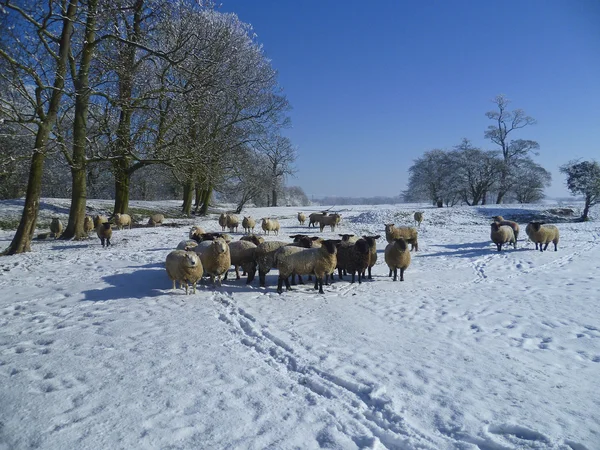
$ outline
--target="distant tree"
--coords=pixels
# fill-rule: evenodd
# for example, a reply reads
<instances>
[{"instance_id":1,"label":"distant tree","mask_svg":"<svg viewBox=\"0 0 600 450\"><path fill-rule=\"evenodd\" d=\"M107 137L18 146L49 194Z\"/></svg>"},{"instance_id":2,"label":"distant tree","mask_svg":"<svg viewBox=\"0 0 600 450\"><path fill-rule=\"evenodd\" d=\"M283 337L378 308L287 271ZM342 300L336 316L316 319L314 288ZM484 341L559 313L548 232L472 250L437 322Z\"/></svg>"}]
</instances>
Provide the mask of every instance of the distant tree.
<instances>
[{"instance_id":1,"label":"distant tree","mask_svg":"<svg viewBox=\"0 0 600 450\"><path fill-rule=\"evenodd\" d=\"M544 198L544 189L550 185L551 181L551 173L529 158L521 159L515 169L514 176L516 181L513 186L512 192L514 193L516 200L520 203L534 203Z\"/></svg>"},{"instance_id":2,"label":"distant tree","mask_svg":"<svg viewBox=\"0 0 600 450\"><path fill-rule=\"evenodd\" d=\"M488 193L496 183L498 175L501 169L502 161L498 157L497 152L487 151L482 150L473 146L469 140L465 138L449 155L453 162L452 166L457 168L454 177L455 189L461 194L461 200L470 205L485 204Z\"/></svg>"},{"instance_id":3,"label":"distant tree","mask_svg":"<svg viewBox=\"0 0 600 450\"><path fill-rule=\"evenodd\" d=\"M428 200L438 207L443 207L444 204L449 205L454 205L458 197L455 181L455 171L457 168L449 153L442 150L436 149L428 151L420 158L416 159L414 163L409 169L409 180L408 187L404 195L406 201Z\"/></svg>"},{"instance_id":4,"label":"distant tree","mask_svg":"<svg viewBox=\"0 0 600 450\"><path fill-rule=\"evenodd\" d=\"M267 139L266 141L259 141L257 147L258 151L266 157L268 165L268 169L270 174L271 198L271 206L278 206L278 191L282 188L286 176L291 175L295 173L294 163L296 158L296 152L288 138L276 135Z\"/></svg>"},{"instance_id":5,"label":"distant tree","mask_svg":"<svg viewBox=\"0 0 600 450\"><path fill-rule=\"evenodd\" d=\"M499 110L495 111L490 111L486 113L487 117L496 123L493 125L489 125L483 136L499 146L503 160L498 183L496 204L502 203L505 196L511 189L514 185L515 180L514 173L519 162L531 151L539 149L539 145L536 141L519 139L509 141L509 134L514 131L536 123L535 119L526 115L522 109L518 109L511 111L507 109L510 102L504 95L497 95L493 101Z\"/></svg>"},{"instance_id":6,"label":"distant tree","mask_svg":"<svg viewBox=\"0 0 600 450\"><path fill-rule=\"evenodd\" d=\"M600 202L600 165L595 161L572 161L560 167L560 171L567 175L567 188L574 194L580 194L584 196L585 200L584 209L581 218L582 222L589 220L588 215L590 207Z\"/></svg>"},{"instance_id":7,"label":"distant tree","mask_svg":"<svg viewBox=\"0 0 600 450\"><path fill-rule=\"evenodd\" d=\"M310 204L310 200L302 188L298 186L290 186L284 188L283 192L286 199L286 205L293 206L307 206Z\"/></svg>"}]
</instances>

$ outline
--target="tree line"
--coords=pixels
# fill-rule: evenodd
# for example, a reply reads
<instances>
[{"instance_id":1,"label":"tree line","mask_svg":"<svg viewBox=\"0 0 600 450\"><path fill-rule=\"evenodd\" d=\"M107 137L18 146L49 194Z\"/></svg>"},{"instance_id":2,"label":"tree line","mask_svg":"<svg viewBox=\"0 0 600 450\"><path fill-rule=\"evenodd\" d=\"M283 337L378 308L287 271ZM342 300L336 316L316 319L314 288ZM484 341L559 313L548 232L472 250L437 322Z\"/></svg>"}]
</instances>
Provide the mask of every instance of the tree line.
<instances>
[{"instance_id":1,"label":"tree line","mask_svg":"<svg viewBox=\"0 0 600 450\"><path fill-rule=\"evenodd\" d=\"M64 238L84 238L83 223L87 196L109 192L115 198L114 213L127 213L133 182L137 181L135 195L150 196L160 189L181 195L184 213L206 213L215 190L236 199L239 211L251 199L277 206L286 176L293 174L296 151L290 140L280 134L288 124L289 103L277 81L277 73L266 56L250 25L240 21L235 14L220 13L211 2L151 0L32 0L27 2L0 0L0 135L0 196L26 198L18 230L6 253L11 254L30 250L42 191L71 196L71 206Z\"/></svg>"}]
</instances>

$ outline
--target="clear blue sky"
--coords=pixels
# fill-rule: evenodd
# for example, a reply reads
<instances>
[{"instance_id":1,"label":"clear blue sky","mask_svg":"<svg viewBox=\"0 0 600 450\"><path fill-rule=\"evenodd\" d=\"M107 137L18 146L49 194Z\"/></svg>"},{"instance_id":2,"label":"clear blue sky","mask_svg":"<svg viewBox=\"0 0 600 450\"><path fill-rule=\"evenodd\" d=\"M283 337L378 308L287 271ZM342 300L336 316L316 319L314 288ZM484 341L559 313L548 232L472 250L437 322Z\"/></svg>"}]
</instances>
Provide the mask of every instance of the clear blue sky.
<instances>
[{"instance_id":1,"label":"clear blue sky","mask_svg":"<svg viewBox=\"0 0 600 450\"><path fill-rule=\"evenodd\" d=\"M435 148L452 148L465 136L484 149L495 147L482 137L489 122L484 113L493 109L492 98L500 92L512 100L511 109L522 108L539 123L519 131L512 137L537 140L541 147L539 157L533 158L553 173L553 184L546 194L552 197L569 195L558 166L574 158L600 158L600 0L505 0L501 2L477 0L437 1L275 0L222 0L221 12L234 12L245 22L252 24L260 42L279 74L279 80L293 108L291 112L292 128L284 132L298 148L297 175L287 183L301 186L309 196L341 195L346 196L396 195L406 188L409 165L425 151Z\"/></svg>"}]
</instances>

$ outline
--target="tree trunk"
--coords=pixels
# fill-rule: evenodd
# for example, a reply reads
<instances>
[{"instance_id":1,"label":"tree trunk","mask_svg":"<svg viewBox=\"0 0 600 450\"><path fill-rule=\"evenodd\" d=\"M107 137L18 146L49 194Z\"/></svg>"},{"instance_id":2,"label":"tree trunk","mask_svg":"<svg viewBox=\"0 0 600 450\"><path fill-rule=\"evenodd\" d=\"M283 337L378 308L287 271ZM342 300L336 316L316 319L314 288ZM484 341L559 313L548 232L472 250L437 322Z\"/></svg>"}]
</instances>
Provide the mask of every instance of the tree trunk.
<instances>
[{"instance_id":1,"label":"tree trunk","mask_svg":"<svg viewBox=\"0 0 600 450\"><path fill-rule=\"evenodd\" d=\"M195 204L194 202L195 211L197 212L200 206L203 192L203 190L201 189L199 184L198 183L195 187Z\"/></svg>"},{"instance_id":2,"label":"tree trunk","mask_svg":"<svg viewBox=\"0 0 600 450\"><path fill-rule=\"evenodd\" d=\"M482 194L481 201L481 205L486 205L487 203L487 191L484 191Z\"/></svg>"},{"instance_id":3,"label":"tree trunk","mask_svg":"<svg viewBox=\"0 0 600 450\"><path fill-rule=\"evenodd\" d=\"M270 205L275 207L278 206L277 203L278 199L277 198L277 192L275 188L273 189L272 190L272 205Z\"/></svg>"},{"instance_id":4,"label":"tree trunk","mask_svg":"<svg viewBox=\"0 0 600 450\"><path fill-rule=\"evenodd\" d=\"M438 200L436 204L438 208L442 208L443 206L443 200Z\"/></svg>"},{"instance_id":5,"label":"tree trunk","mask_svg":"<svg viewBox=\"0 0 600 450\"><path fill-rule=\"evenodd\" d=\"M191 209L193 201L194 189L194 181L189 181L184 184L183 195L183 204L182 211L187 217L191 216Z\"/></svg>"},{"instance_id":6,"label":"tree trunk","mask_svg":"<svg viewBox=\"0 0 600 450\"><path fill-rule=\"evenodd\" d=\"M584 222L589 220L588 214L589 212L591 201L591 199L589 195L586 195L585 204L583 212L581 217L581 221L585 221Z\"/></svg>"},{"instance_id":7,"label":"tree trunk","mask_svg":"<svg viewBox=\"0 0 600 450\"><path fill-rule=\"evenodd\" d=\"M113 162L115 182L115 202L113 214L118 214L116 213L124 214L128 212L130 177L131 175L128 170L129 162L123 158L122 160L117 160Z\"/></svg>"},{"instance_id":8,"label":"tree trunk","mask_svg":"<svg viewBox=\"0 0 600 450\"><path fill-rule=\"evenodd\" d=\"M208 210L208 206L209 207L213 189L210 185L204 190L204 194L202 200L202 205L199 212L200 215L203 216L207 215Z\"/></svg>"},{"instance_id":9,"label":"tree trunk","mask_svg":"<svg viewBox=\"0 0 600 450\"><path fill-rule=\"evenodd\" d=\"M71 203L67 228L61 237L61 239L69 239L74 238L78 240L86 238L87 234L84 230L83 226L86 210L86 201L87 197L86 182L86 172L84 168L73 166L71 170L72 174L72 188Z\"/></svg>"},{"instance_id":10,"label":"tree trunk","mask_svg":"<svg viewBox=\"0 0 600 450\"><path fill-rule=\"evenodd\" d=\"M56 121L64 86L74 20L78 4L77 0L71 0L68 5L66 15L63 20L63 26L60 39L55 78L52 92L49 102L48 111L46 115L37 114L43 118L37 129L35 147L31 162L28 184L24 207L21 219L15 235L9 246L2 254L9 255L31 251L31 243L37 222L41 192L41 186L46 147L50 133ZM41 110L43 105L38 105Z\"/></svg>"},{"instance_id":11,"label":"tree trunk","mask_svg":"<svg viewBox=\"0 0 600 450\"><path fill-rule=\"evenodd\" d=\"M501 204L503 203L503 199L506 193L506 192L502 191L504 190L499 190L497 195L496 204Z\"/></svg>"}]
</instances>

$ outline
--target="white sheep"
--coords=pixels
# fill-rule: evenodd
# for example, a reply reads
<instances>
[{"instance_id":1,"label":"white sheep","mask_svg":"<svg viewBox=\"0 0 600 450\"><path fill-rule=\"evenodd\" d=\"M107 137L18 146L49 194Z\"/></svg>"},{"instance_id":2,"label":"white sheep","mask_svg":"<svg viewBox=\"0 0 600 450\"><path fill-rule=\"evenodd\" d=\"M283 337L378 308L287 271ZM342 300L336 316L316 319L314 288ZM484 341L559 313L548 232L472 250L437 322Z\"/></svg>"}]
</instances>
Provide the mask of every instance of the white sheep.
<instances>
[{"instance_id":1,"label":"white sheep","mask_svg":"<svg viewBox=\"0 0 600 450\"><path fill-rule=\"evenodd\" d=\"M59 218L52 218L52 220L50 226L50 230L52 234L53 234L55 239L59 238L63 231L63 225Z\"/></svg>"},{"instance_id":2,"label":"white sheep","mask_svg":"<svg viewBox=\"0 0 600 450\"><path fill-rule=\"evenodd\" d=\"M298 220L300 225L304 225L306 220L306 217L304 213L300 212L298 212L297 217Z\"/></svg>"},{"instance_id":3,"label":"white sheep","mask_svg":"<svg viewBox=\"0 0 600 450\"><path fill-rule=\"evenodd\" d=\"M108 222L108 218L106 216L102 215L96 215L93 220L94 228L97 228L101 223L105 223Z\"/></svg>"},{"instance_id":4,"label":"white sheep","mask_svg":"<svg viewBox=\"0 0 600 450\"><path fill-rule=\"evenodd\" d=\"M83 227L85 232L88 233L94 229L94 222L92 217L86 215L84 219L84 222Z\"/></svg>"},{"instance_id":5,"label":"white sheep","mask_svg":"<svg viewBox=\"0 0 600 450\"><path fill-rule=\"evenodd\" d=\"M207 247L203 247L204 242L199 244L194 250L199 254L205 273L211 277L211 281L214 285L216 277L217 285L220 285L222 276L226 273L231 265L231 261L229 247L225 240L220 238L212 241Z\"/></svg>"},{"instance_id":6,"label":"white sheep","mask_svg":"<svg viewBox=\"0 0 600 450\"><path fill-rule=\"evenodd\" d=\"M325 226L330 226L332 232L336 230L335 229L336 225L338 225L341 219L341 215L337 213L336 213L326 216L322 216L319 220L320 227L320 231L323 232Z\"/></svg>"},{"instance_id":7,"label":"white sheep","mask_svg":"<svg viewBox=\"0 0 600 450\"><path fill-rule=\"evenodd\" d=\"M254 233L254 229L256 225L256 220L250 216L244 216L242 222L242 226L244 230L244 232L250 234L250 233Z\"/></svg>"},{"instance_id":8,"label":"white sheep","mask_svg":"<svg viewBox=\"0 0 600 450\"><path fill-rule=\"evenodd\" d=\"M551 241L554 245L554 250L557 251L557 247L560 237L558 228L554 225L550 225L539 222L530 222L526 228L528 236L536 245L536 250L539 243L539 251L545 251Z\"/></svg>"},{"instance_id":9,"label":"white sheep","mask_svg":"<svg viewBox=\"0 0 600 450\"><path fill-rule=\"evenodd\" d=\"M516 240L514 234L513 228L507 225L502 225L498 222L493 222L491 225L491 232L490 236L492 241L496 244L498 251L501 251L503 244L508 243L512 243L514 248L516 248Z\"/></svg>"},{"instance_id":10,"label":"white sheep","mask_svg":"<svg viewBox=\"0 0 600 450\"><path fill-rule=\"evenodd\" d=\"M198 245L198 242L194 240L183 240L181 241L180 241L176 248L178 250L191 250L195 249Z\"/></svg>"},{"instance_id":11,"label":"white sheep","mask_svg":"<svg viewBox=\"0 0 600 450\"><path fill-rule=\"evenodd\" d=\"M510 226L513 230L514 235L515 237L515 241L519 240L518 239L519 231L520 231L518 223L513 221L507 220L504 219L503 216L498 215L493 217L493 220L497 222L501 225L505 225Z\"/></svg>"},{"instance_id":12,"label":"white sheep","mask_svg":"<svg viewBox=\"0 0 600 450\"><path fill-rule=\"evenodd\" d=\"M123 214L117 213L114 218L114 222L118 229L121 230L125 227L127 227L131 229L132 220L130 215L128 214Z\"/></svg>"},{"instance_id":13,"label":"white sheep","mask_svg":"<svg viewBox=\"0 0 600 450\"><path fill-rule=\"evenodd\" d=\"M326 275L331 274L335 269L337 265L337 245L342 241L336 240L325 240L320 248L311 248L301 251L290 252L290 254L279 254L277 257L277 268L279 271L279 276L277 292L281 294L283 291L282 286L285 281L286 290L291 290L289 278L292 274L302 275L315 274L316 278L315 283L315 289L319 289L319 293L323 294L323 281Z\"/></svg>"},{"instance_id":14,"label":"white sheep","mask_svg":"<svg viewBox=\"0 0 600 450\"><path fill-rule=\"evenodd\" d=\"M195 226L192 226L189 232L189 239L192 239L198 241L201 239L198 239L200 235L205 234L204 230L201 226L197 225L193 225Z\"/></svg>"},{"instance_id":15,"label":"white sheep","mask_svg":"<svg viewBox=\"0 0 600 450\"><path fill-rule=\"evenodd\" d=\"M398 238L386 246L384 253L385 261L389 269L389 276L393 276L393 281L397 281L397 274L399 268L400 270L400 281L404 281L404 271L409 267L411 260L411 256L408 250L407 242L402 238Z\"/></svg>"},{"instance_id":16,"label":"white sheep","mask_svg":"<svg viewBox=\"0 0 600 450\"><path fill-rule=\"evenodd\" d=\"M416 228L412 227L395 227L393 223L388 224L384 224L385 227L386 239L388 243L392 243L399 238L403 238L406 242L411 244L411 252L413 249L418 252L418 232Z\"/></svg>"},{"instance_id":17,"label":"white sheep","mask_svg":"<svg viewBox=\"0 0 600 450\"><path fill-rule=\"evenodd\" d=\"M218 222L221 227L222 231L225 231L227 226L227 214L225 213L221 213L218 219Z\"/></svg>"},{"instance_id":18,"label":"white sheep","mask_svg":"<svg viewBox=\"0 0 600 450\"><path fill-rule=\"evenodd\" d=\"M163 214L158 213L150 216L148 223L149 226L151 226L155 227L163 224L165 218Z\"/></svg>"},{"instance_id":19,"label":"white sheep","mask_svg":"<svg viewBox=\"0 0 600 450\"><path fill-rule=\"evenodd\" d=\"M178 280L181 288L185 285L186 296L188 293L188 283L192 284L192 293L196 293L196 284L202 277L204 272L202 262L196 253L192 251L180 250L174 250L167 255L165 264L168 277L173 281L173 290L176 290Z\"/></svg>"},{"instance_id":20,"label":"white sheep","mask_svg":"<svg viewBox=\"0 0 600 450\"><path fill-rule=\"evenodd\" d=\"M227 215L227 221L226 225L230 232L237 232L237 229L239 225L239 219L236 215L230 214L231 215Z\"/></svg>"},{"instance_id":21,"label":"white sheep","mask_svg":"<svg viewBox=\"0 0 600 450\"><path fill-rule=\"evenodd\" d=\"M264 233L269 234L272 230L277 236L280 228L280 225L277 219L261 218L262 222L261 226L264 232Z\"/></svg>"},{"instance_id":22,"label":"white sheep","mask_svg":"<svg viewBox=\"0 0 600 450\"><path fill-rule=\"evenodd\" d=\"M415 224L419 226L420 227L424 217L424 213L422 212L415 212L414 214L414 218Z\"/></svg>"}]
</instances>

